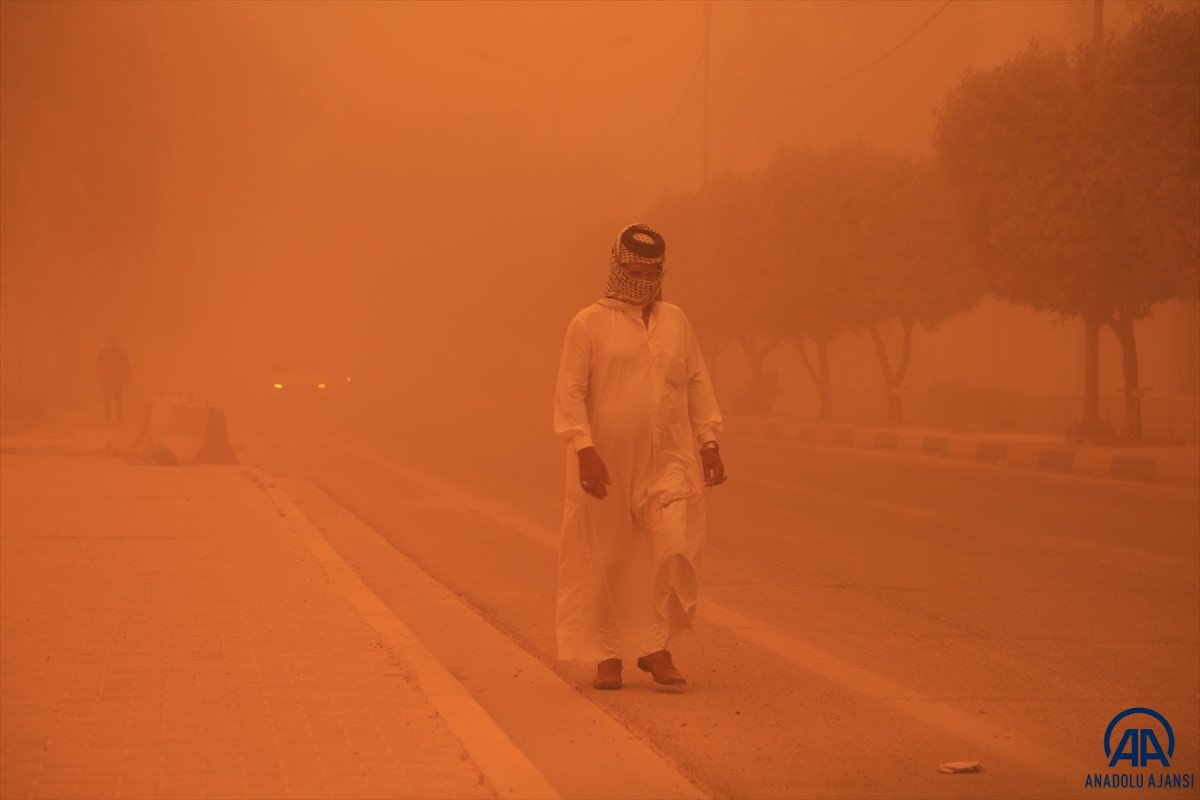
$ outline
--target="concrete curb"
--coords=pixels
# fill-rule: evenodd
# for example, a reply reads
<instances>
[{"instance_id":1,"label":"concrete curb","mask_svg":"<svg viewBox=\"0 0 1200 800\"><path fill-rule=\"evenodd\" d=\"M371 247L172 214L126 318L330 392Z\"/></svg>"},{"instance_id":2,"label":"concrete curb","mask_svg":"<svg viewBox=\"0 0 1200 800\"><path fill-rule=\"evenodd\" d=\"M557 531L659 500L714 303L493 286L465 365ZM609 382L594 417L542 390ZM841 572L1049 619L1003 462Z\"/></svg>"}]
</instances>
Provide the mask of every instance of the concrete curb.
<instances>
[{"instance_id":1,"label":"concrete curb","mask_svg":"<svg viewBox=\"0 0 1200 800\"><path fill-rule=\"evenodd\" d=\"M566 798L659 798L663 800L709 797L652 746L625 727L597 703L596 692L585 683L570 681L497 628L459 595L425 572L423 568L317 485L300 477L275 479L301 511L316 523L320 532L381 600L410 628L438 662L452 673L542 774ZM464 493L444 494L455 490L418 473L415 482L432 494L418 503L463 505L503 526L524 525L519 534L533 538L543 529L514 512ZM398 465L392 466L407 479L414 475Z\"/></svg>"},{"instance_id":2,"label":"concrete curb","mask_svg":"<svg viewBox=\"0 0 1200 800\"><path fill-rule=\"evenodd\" d=\"M993 437L914 430L865 428L825 423L811 423L766 419L748 419L725 424L730 435L803 444L900 453L1014 467L1021 469L1196 488L1200 483L1200 458L1190 459L1185 451L1173 458L1151 456L1122 449L1056 444L1013 438L1007 441Z\"/></svg>"},{"instance_id":3,"label":"concrete curb","mask_svg":"<svg viewBox=\"0 0 1200 800\"><path fill-rule=\"evenodd\" d=\"M560 794L466 689L420 641L413 631L369 588L306 516L265 472L252 468L244 468L252 480L260 486L308 547L334 584L343 592L350 603L373 626L389 647L399 653L433 707L460 741L494 790L503 798L562 798Z\"/></svg>"}]
</instances>

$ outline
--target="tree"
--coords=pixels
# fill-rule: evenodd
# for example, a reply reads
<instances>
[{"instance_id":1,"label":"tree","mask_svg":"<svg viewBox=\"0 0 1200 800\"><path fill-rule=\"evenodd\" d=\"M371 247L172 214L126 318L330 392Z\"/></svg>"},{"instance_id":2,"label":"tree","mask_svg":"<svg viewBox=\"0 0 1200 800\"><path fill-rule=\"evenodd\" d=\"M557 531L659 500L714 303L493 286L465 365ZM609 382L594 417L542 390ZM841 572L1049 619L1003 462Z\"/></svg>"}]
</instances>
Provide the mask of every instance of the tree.
<instances>
[{"instance_id":1,"label":"tree","mask_svg":"<svg viewBox=\"0 0 1200 800\"><path fill-rule=\"evenodd\" d=\"M971 308L983 294L983 283L960 228L959 219L930 163L886 154L868 154L870 173L866 179L876 192L871 213L873 254L856 265L862 274L857 282L862 296L860 325L865 326L873 341L885 385L888 422L901 422L901 390L910 360L913 329L917 323L931 331L951 316ZM883 322L897 321L903 336L895 367L889 357L880 330Z\"/></svg>"},{"instance_id":2,"label":"tree","mask_svg":"<svg viewBox=\"0 0 1200 800\"><path fill-rule=\"evenodd\" d=\"M712 356L710 365L715 369L716 356L732 344L737 344L745 355L752 374L749 384L739 393L740 410L755 413L768 413L775 388L764 361L781 341L764 319L763 311L773 290L772 278L764 269L764 248L770 246L762 231L763 208L759 176L716 175L701 192L669 196L659 201L649 215L663 231L668 241L667 270L670 277L674 264L686 265L678 280L668 277L668 292L678 292Z\"/></svg>"},{"instance_id":3,"label":"tree","mask_svg":"<svg viewBox=\"0 0 1200 800\"><path fill-rule=\"evenodd\" d=\"M1082 89L1094 116L1094 129L1106 137L1102 157L1114 205L1111 249L1122 267L1117 275L1120 293L1105 324L1112 329L1122 348L1127 429L1132 436L1142 435L1138 360L1133 322L1148 315L1155 304L1171 298L1195 300L1198 294L1200 237L1200 101L1196 96L1200 80L1200 10L1193 6L1188 12L1165 13L1160 7L1152 7L1122 38L1082 50L1077 61Z\"/></svg>"},{"instance_id":4,"label":"tree","mask_svg":"<svg viewBox=\"0 0 1200 800\"><path fill-rule=\"evenodd\" d=\"M653 211L672 243L668 262L686 262L688 282L682 286L688 308L717 352L736 342L747 358L752 377L740 398L742 410L769 411L775 375L766 368L766 357L782 342L793 342L819 394L821 419L831 418L833 406L828 345L851 329L870 332L884 379L888 421L901 421L900 393L911 356L912 329L918 322L930 328L976 302L982 287L942 188L927 163L853 144L829 151L782 150L762 173L745 176L721 176L696 193L663 198ZM896 362L889 356L879 326L894 319L904 336Z\"/></svg>"},{"instance_id":5,"label":"tree","mask_svg":"<svg viewBox=\"0 0 1200 800\"><path fill-rule=\"evenodd\" d=\"M819 417L830 420L833 412L832 386L827 346L850 327L845 310L853 290L842 267L849 257L848 248L854 244L854 237L846 237L846 205L856 196L857 184L840 181L832 156L809 150L784 150L777 154L764 175L762 188L766 210L766 235L771 244L764 257L764 270L775 278L776 288L764 317L780 338L791 341L799 351L803 365L819 394ZM809 356L809 341L814 353Z\"/></svg>"},{"instance_id":6,"label":"tree","mask_svg":"<svg viewBox=\"0 0 1200 800\"><path fill-rule=\"evenodd\" d=\"M870 333L883 378L888 422L901 421L900 393L910 360L913 328L918 322L930 329L974 304L981 293L981 284L944 193L928 163L854 144L823 153L782 153L768 169L766 193L773 211L771 237L777 254L787 263L770 271L791 278L782 282L788 290L775 295L786 304L768 316L800 346L805 366L822 396L822 417L830 414L827 344L847 330L861 330ZM881 332L882 324L895 320L903 336L895 361L889 354ZM817 365L807 357L804 339L810 339L816 348Z\"/></svg>"},{"instance_id":7,"label":"tree","mask_svg":"<svg viewBox=\"0 0 1200 800\"><path fill-rule=\"evenodd\" d=\"M1084 431L1099 426L1098 342L1093 334L1108 325L1121 341L1124 358L1127 433L1142 435L1134 324L1161 301L1197 296L1198 184L1200 173L1196 144L1200 136L1196 87L1200 78L1200 11L1166 12L1153 6L1124 37L1085 44L1073 57L1034 45L993 70L968 72L940 106L934 142L941 165L964 205L969 233L986 268L991 290L999 297L1039 310L1082 319L1089 333L1085 367Z\"/></svg>"}]
</instances>

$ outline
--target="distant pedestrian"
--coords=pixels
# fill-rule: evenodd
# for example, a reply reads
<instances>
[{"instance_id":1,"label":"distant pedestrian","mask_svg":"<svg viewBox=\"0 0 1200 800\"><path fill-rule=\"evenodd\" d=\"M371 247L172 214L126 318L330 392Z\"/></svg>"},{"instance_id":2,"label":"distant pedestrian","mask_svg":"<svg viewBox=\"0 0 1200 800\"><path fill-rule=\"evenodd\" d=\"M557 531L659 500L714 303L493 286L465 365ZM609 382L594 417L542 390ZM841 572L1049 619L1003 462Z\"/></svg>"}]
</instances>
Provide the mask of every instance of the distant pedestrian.
<instances>
[{"instance_id":1,"label":"distant pedestrian","mask_svg":"<svg viewBox=\"0 0 1200 800\"><path fill-rule=\"evenodd\" d=\"M686 684L665 647L677 632L691 629L698 598L694 564L703 540L706 489L726 480L716 438L723 424L703 358L687 317L678 306L661 301L666 242L653 228L638 224L623 228L613 246L605 297L576 314L566 333L555 396L555 433L568 442L566 494L561 544L557 618L558 658L599 662L593 685L599 689L620 689L622 658L632 658L661 685Z\"/></svg>"},{"instance_id":2,"label":"distant pedestrian","mask_svg":"<svg viewBox=\"0 0 1200 800\"><path fill-rule=\"evenodd\" d=\"M114 417L118 423L123 422L123 405L122 398L124 387L130 383L132 371L130 363L124 351L117 342L115 335L110 335L107 343L97 356L97 371L103 390L105 422L111 424Z\"/></svg>"}]
</instances>

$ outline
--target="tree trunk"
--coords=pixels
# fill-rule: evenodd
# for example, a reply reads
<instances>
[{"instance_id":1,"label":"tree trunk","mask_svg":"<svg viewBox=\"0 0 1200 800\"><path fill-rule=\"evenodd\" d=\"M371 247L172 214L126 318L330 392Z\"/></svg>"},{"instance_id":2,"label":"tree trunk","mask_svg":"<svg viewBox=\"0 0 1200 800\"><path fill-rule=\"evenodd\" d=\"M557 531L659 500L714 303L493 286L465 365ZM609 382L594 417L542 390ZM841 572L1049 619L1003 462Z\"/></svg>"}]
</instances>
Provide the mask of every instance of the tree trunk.
<instances>
[{"instance_id":1,"label":"tree trunk","mask_svg":"<svg viewBox=\"0 0 1200 800\"><path fill-rule=\"evenodd\" d=\"M1141 438L1143 434L1141 406L1142 391L1140 386L1138 358L1133 323L1133 319L1124 312L1115 316L1109 324L1121 345L1122 350L1125 404L1126 430L1128 437Z\"/></svg>"},{"instance_id":2,"label":"tree trunk","mask_svg":"<svg viewBox=\"0 0 1200 800\"><path fill-rule=\"evenodd\" d=\"M759 346L757 334L741 334L738 340L748 360L751 371L751 382L743 399L743 410L752 413L770 413L770 388L765 367L765 358L778 343L774 340L768 339L763 345Z\"/></svg>"},{"instance_id":3,"label":"tree trunk","mask_svg":"<svg viewBox=\"0 0 1200 800\"><path fill-rule=\"evenodd\" d=\"M901 319L903 338L900 362L896 370L892 369L882 337L876 325L872 324L869 328L875 347L885 384L886 402L886 422L897 425L902 419L901 397L900 392L910 359L912 331L914 326L914 321Z\"/></svg>"},{"instance_id":4,"label":"tree trunk","mask_svg":"<svg viewBox=\"0 0 1200 800\"><path fill-rule=\"evenodd\" d=\"M819 416L821 420L829 420L832 416L832 410L827 345L827 341L813 339L817 354L818 364L815 368L810 360L802 337L797 344L802 363L818 391L820 407Z\"/></svg>"},{"instance_id":5,"label":"tree trunk","mask_svg":"<svg viewBox=\"0 0 1200 800\"><path fill-rule=\"evenodd\" d=\"M829 421L832 417L832 403L829 364L827 348L828 344L827 340L822 340L816 343L818 355L818 389L820 396L820 419Z\"/></svg>"},{"instance_id":6,"label":"tree trunk","mask_svg":"<svg viewBox=\"0 0 1200 800\"><path fill-rule=\"evenodd\" d=\"M1099 335L1102 324L1101 317L1085 313L1084 317L1085 337L1083 407L1083 417L1079 425L1079 432L1083 434L1095 434L1103 432L1100 418L1099 395L1100 372L1099 365Z\"/></svg>"},{"instance_id":7,"label":"tree trunk","mask_svg":"<svg viewBox=\"0 0 1200 800\"><path fill-rule=\"evenodd\" d=\"M719 399L722 395L721 375L718 368L720 355L731 341L731 338L714 337L704 343L709 348L705 354L705 361L714 393Z\"/></svg>"}]
</instances>

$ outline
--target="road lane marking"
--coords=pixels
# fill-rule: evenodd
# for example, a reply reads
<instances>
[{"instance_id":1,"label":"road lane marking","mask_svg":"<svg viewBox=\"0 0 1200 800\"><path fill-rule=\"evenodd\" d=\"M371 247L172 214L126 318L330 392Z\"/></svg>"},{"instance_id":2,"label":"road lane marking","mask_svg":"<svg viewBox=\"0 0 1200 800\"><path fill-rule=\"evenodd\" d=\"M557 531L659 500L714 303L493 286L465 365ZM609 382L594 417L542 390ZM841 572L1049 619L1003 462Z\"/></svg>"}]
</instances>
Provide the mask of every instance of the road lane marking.
<instances>
[{"instance_id":1,"label":"road lane marking","mask_svg":"<svg viewBox=\"0 0 1200 800\"><path fill-rule=\"evenodd\" d=\"M1060 791L1067 794L1076 787L1075 781L1090 770L1086 765L1060 753L1050 756L1054 748L1026 741L997 726L849 662L800 640L791 633L773 628L760 621L709 601L703 601L700 619L723 628L783 658L797 666L859 695L874 699L897 712L984 749L993 755L1020 765L1030 772L1054 780L1065 781ZM442 493L466 509L486 517L546 547L557 550L559 536L500 503L487 501L361 449L326 436L319 436L324 444L353 455L425 488Z\"/></svg>"}]
</instances>

